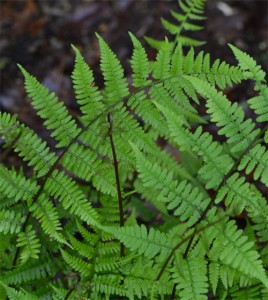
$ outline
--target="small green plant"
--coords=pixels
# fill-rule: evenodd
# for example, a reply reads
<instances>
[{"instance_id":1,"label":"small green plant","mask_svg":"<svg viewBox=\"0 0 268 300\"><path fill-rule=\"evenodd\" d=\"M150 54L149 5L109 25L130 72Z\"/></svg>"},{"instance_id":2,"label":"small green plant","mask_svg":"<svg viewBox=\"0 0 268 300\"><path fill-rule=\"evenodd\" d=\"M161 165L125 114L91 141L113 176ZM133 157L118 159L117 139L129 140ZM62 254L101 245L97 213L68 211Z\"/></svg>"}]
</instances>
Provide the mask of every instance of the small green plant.
<instances>
[{"instance_id":1,"label":"small green plant","mask_svg":"<svg viewBox=\"0 0 268 300\"><path fill-rule=\"evenodd\" d=\"M34 131L6 112L0 113L0 133L7 151L12 148L32 169L32 175L26 177L23 170L8 169L4 164L0 163L0 210L1 254L0 299L179 299L183 300L222 299L268 299L267 267L268 263L268 204L259 187L268 184L268 153L266 148L268 140L268 90L264 72L249 55L229 45L238 61L237 67L217 59L212 65L209 55L191 48L186 52L185 45L197 46L201 43L182 34L186 30L200 30L195 21L203 19L205 0L180 0L181 12L171 12L177 24L162 20L164 26L175 36L173 42L147 40L158 49L156 61L148 61L146 51L138 39L132 33L133 52L130 63L132 68L132 83L128 85L122 67L116 56L102 38L98 35L101 60L100 64L105 86L102 91L95 85L93 74L77 48L73 46L76 57L72 78L77 101L81 110L80 118L74 119L63 104L21 66L27 92L33 106L56 142L56 150L52 150ZM228 100L222 90L246 80L254 80L256 95L246 102L256 115L256 122L246 117L241 106ZM224 142L220 142L205 129L212 122L218 127L218 134ZM235 217L243 212L247 222L244 229L238 229ZM206 116L201 116L197 110L205 102ZM159 138L165 141L166 148L159 145Z\"/></svg>"}]
</instances>

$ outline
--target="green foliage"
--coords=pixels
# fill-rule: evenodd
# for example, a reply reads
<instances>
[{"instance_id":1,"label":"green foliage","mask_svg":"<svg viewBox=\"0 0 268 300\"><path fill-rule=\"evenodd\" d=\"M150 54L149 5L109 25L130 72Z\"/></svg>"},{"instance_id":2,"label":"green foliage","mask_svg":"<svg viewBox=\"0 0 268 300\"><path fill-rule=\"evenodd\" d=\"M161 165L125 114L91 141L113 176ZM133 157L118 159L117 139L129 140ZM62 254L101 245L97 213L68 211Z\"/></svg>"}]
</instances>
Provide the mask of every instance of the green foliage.
<instances>
[{"instance_id":1,"label":"green foliage","mask_svg":"<svg viewBox=\"0 0 268 300\"><path fill-rule=\"evenodd\" d=\"M194 23L205 19L204 15L204 8L206 0L183 0L178 2L182 13L172 10L170 12L173 18L175 23L169 21L163 18L161 20L162 24L167 31L171 34L175 36L173 44L174 45L179 41L185 46L202 46L205 42L196 39L192 37L186 36L182 33L185 31L198 31L203 29L203 27ZM157 49L161 48L163 44L163 41L159 41L148 37L146 37L146 41L153 47Z\"/></svg>"},{"instance_id":2,"label":"green foliage","mask_svg":"<svg viewBox=\"0 0 268 300\"><path fill-rule=\"evenodd\" d=\"M72 75L74 91L81 113L76 119L69 113L67 107L61 102L21 66L27 93L33 106L56 142L54 151L31 129L6 112L0 112L0 134L7 152L13 148L29 167L18 170L0 164L0 223L1 251L0 299L7 299L192 299L238 299L267 299L268 291L267 267L268 263L268 205L263 192L268 185L268 124L268 90L264 72L254 59L234 46L229 45L238 61L238 66L231 66L223 61L210 62L210 55L192 48L186 51L185 46L202 45L199 41L185 36L185 32L202 29L196 22L203 19L205 0L178 1L182 12L170 11L177 24L161 19L164 26L175 38L170 42L167 38L162 42L148 41L158 48L155 61L149 61L146 50L135 36L129 33L133 46L133 52L130 60L132 82L128 83L122 66L116 55L101 37L97 34L100 50L100 67L105 83L102 91L94 84L94 75L78 49L74 45L75 63ZM225 88L248 80L253 81L255 94L246 104L256 114L256 121L248 117L238 102L231 102L224 93ZM243 229L237 220L243 216L248 224ZM198 112L205 106L206 110L203 115ZM216 127L216 133L210 129Z\"/></svg>"}]
</instances>

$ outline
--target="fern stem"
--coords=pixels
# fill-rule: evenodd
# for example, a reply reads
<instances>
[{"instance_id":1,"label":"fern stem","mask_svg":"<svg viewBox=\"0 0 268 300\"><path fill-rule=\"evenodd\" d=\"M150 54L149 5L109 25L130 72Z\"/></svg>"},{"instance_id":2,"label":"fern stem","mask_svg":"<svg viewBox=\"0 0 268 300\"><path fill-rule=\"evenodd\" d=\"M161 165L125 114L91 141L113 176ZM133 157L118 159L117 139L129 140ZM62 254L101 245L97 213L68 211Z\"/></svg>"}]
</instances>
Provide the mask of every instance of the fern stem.
<instances>
[{"instance_id":1,"label":"fern stem","mask_svg":"<svg viewBox=\"0 0 268 300\"><path fill-rule=\"evenodd\" d=\"M119 209L120 219L120 227L123 227L124 225L124 219L123 202L120 184L119 174L119 170L117 157L112 134L113 126L112 114L110 112L108 115L108 121L110 126L109 129L109 133L108 131L111 146L112 150L113 162L115 174L116 184L118 200ZM120 243L120 255L121 257L124 256L124 247L123 243Z\"/></svg>"},{"instance_id":2,"label":"fern stem","mask_svg":"<svg viewBox=\"0 0 268 300\"><path fill-rule=\"evenodd\" d=\"M178 284L174 284L172 291L171 298L169 299L174 300L175 300L176 294L176 285Z\"/></svg>"},{"instance_id":3,"label":"fern stem","mask_svg":"<svg viewBox=\"0 0 268 300\"><path fill-rule=\"evenodd\" d=\"M73 287L70 289L69 290L66 295L65 294L64 300L67 300L70 296L73 291L74 291L75 287L76 286Z\"/></svg>"}]
</instances>

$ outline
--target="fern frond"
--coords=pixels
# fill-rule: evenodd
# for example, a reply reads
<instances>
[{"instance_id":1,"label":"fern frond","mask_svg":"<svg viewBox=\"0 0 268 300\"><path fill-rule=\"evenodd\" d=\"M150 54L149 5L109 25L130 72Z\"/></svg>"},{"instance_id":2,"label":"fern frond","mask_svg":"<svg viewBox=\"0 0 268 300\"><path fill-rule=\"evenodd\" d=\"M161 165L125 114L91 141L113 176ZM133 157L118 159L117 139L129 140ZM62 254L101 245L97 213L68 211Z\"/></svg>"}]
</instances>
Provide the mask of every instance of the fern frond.
<instances>
[{"instance_id":1,"label":"fern frond","mask_svg":"<svg viewBox=\"0 0 268 300\"><path fill-rule=\"evenodd\" d=\"M31 225L28 225L25 230L25 231L19 233L18 236L17 243L17 247L22 247L22 249L20 255L21 263L24 264L31 258L38 259L39 257L38 255L40 251L39 247L40 248L41 247L39 238L37 238L36 234L33 230Z\"/></svg>"},{"instance_id":2,"label":"fern frond","mask_svg":"<svg viewBox=\"0 0 268 300\"><path fill-rule=\"evenodd\" d=\"M37 173L37 177L41 177L45 175L50 169L53 165L57 158L55 154L51 152L46 142L42 141L33 131L24 125L20 124L16 119L17 118L6 113L0 113L0 134L2 134L3 139L7 141L7 143L11 143L16 136L18 138L13 146L15 151L25 160L28 161L28 165L33 167L33 168Z\"/></svg>"},{"instance_id":3,"label":"fern frond","mask_svg":"<svg viewBox=\"0 0 268 300\"><path fill-rule=\"evenodd\" d=\"M15 211L0 210L0 232L4 234L8 234L8 233L12 234L20 232L23 224L25 220L25 216L22 216L21 213L15 213Z\"/></svg>"},{"instance_id":4,"label":"fern frond","mask_svg":"<svg viewBox=\"0 0 268 300\"><path fill-rule=\"evenodd\" d=\"M159 112L154 106L150 99L146 97L146 92L142 91L135 94L133 94L130 98L128 102L128 105L134 110L137 115L141 117L144 122L146 122L147 126L151 125L154 128L158 130L160 135L165 136L167 129L167 127L164 121L164 120Z\"/></svg>"},{"instance_id":5,"label":"fern frond","mask_svg":"<svg viewBox=\"0 0 268 300\"><path fill-rule=\"evenodd\" d=\"M171 269L173 282L177 284L175 289L177 290L176 294L178 294L181 300L203 300L208 299L206 295L208 291L208 279L206 273L207 273L206 260L201 257L190 257L185 259L179 258L179 255L176 255L174 267Z\"/></svg>"},{"instance_id":6,"label":"fern frond","mask_svg":"<svg viewBox=\"0 0 268 300\"><path fill-rule=\"evenodd\" d=\"M183 122L174 113L158 104L156 104L164 114L167 119L171 137L180 148L183 151L187 150L192 151L203 158L204 164L199 170L198 172L202 178L206 183L206 188L215 188L219 185L223 178L228 172L231 168L233 164L231 157L228 155L223 153L223 147L218 143L213 140L211 135L208 132L202 133L202 127L198 127L195 132L196 133L191 133L189 129L183 127Z\"/></svg>"},{"instance_id":7,"label":"fern frond","mask_svg":"<svg viewBox=\"0 0 268 300\"><path fill-rule=\"evenodd\" d=\"M32 212L33 216L37 218L39 220L44 231L47 234L52 238L61 243L63 243L67 244L67 242L64 238L61 232L62 230L58 214L55 207L53 205L48 195L44 194L42 194L29 209L30 212Z\"/></svg>"},{"instance_id":8,"label":"fern frond","mask_svg":"<svg viewBox=\"0 0 268 300\"><path fill-rule=\"evenodd\" d=\"M220 274L220 264L217 262L212 262L214 261L210 262L208 270L209 276L209 280L211 284L214 296L216 294L216 290L218 285Z\"/></svg>"},{"instance_id":9,"label":"fern frond","mask_svg":"<svg viewBox=\"0 0 268 300\"><path fill-rule=\"evenodd\" d=\"M105 83L105 97L107 97L107 101L109 104L117 102L124 97L128 95L128 88L126 80L124 77L124 72L122 67L119 61L116 56L102 38L97 34L97 39L98 37L99 42L101 57L101 68Z\"/></svg>"},{"instance_id":10,"label":"fern frond","mask_svg":"<svg viewBox=\"0 0 268 300\"><path fill-rule=\"evenodd\" d=\"M242 288L237 286L233 287L230 291L230 296L235 300L262 300L266 299L268 290L264 291L262 286L260 285L254 285L252 286Z\"/></svg>"},{"instance_id":11,"label":"fern frond","mask_svg":"<svg viewBox=\"0 0 268 300\"><path fill-rule=\"evenodd\" d=\"M258 207L257 199L259 199L259 195L255 193L252 187L249 183L245 182L245 177L239 177L239 174L237 172L228 178L226 182L219 190L216 197L215 202L216 204L220 203L224 198L225 205L237 214L239 214L247 207L248 210L250 206L253 206L256 213L262 209Z\"/></svg>"},{"instance_id":12,"label":"fern frond","mask_svg":"<svg viewBox=\"0 0 268 300\"><path fill-rule=\"evenodd\" d=\"M134 47L133 52L131 59L131 65L133 73L132 78L133 76L133 80L132 85L137 88L140 87L145 86L151 83L152 82L148 78L150 71L150 65L145 50L142 46L140 42L138 40L133 34L129 32L130 37L132 41Z\"/></svg>"},{"instance_id":13,"label":"fern frond","mask_svg":"<svg viewBox=\"0 0 268 300\"><path fill-rule=\"evenodd\" d=\"M186 74L200 77L200 78L209 82L213 85L217 85L220 89L224 89L227 85L231 86L235 83L241 82L244 78L243 71L239 67L231 66L225 62L218 59L211 65L210 60L210 54L204 54L203 50L194 58L194 50L192 47L185 56L183 55L182 46L180 43L176 47L172 57L171 74L176 75L181 75Z\"/></svg>"},{"instance_id":14,"label":"fern frond","mask_svg":"<svg viewBox=\"0 0 268 300\"><path fill-rule=\"evenodd\" d=\"M230 44L229 45L229 46L232 50L239 63L240 67L245 71L245 78L250 78L255 80L258 82L264 81L266 73L265 75L265 73L252 57L247 54L234 46Z\"/></svg>"},{"instance_id":15,"label":"fern frond","mask_svg":"<svg viewBox=\"0 0 268 300\"><path fill-rule=\"evenodd\" d=\"M99 273L104 272L111 272L117 270L122 267L128 265L133 259L136 255L127 255L129 256L121 257L114 257L116 256L110 257L101 257L96 259L95 264L95 271Z\"/></svg>"},{"instance_id":16,"label":"fern frond","mask_svg":"<svg viewBox=\"0 0 268 300\"><path fill-rule=\"evenodd\" d=\"M102 102L102 97L100 92L96 86L94 86L94 80L93 73L89 67L85 62L84 59L79 51L76 47L72 46L72 47L75 52L76 56L74 70L72 76L73 81L73 85L76 95L77 102L79 103L81 111L83 112L83 117L82 117L85 122L90 121L103 110L104 106Z\"/></svg>"},{"instance_id":17,"label":"fern frond","mask_svg":"<svg viewBox=\"0 0 268 300\"><path fill-rule=\"evenodd\" d=\"M79 217L90 225L98 225L98 216L96 212L92 207L88 200L87 200L82 192L71 178L66 176L64 172L60 172L57 170L55 170L45 183L45 189L50 195L59 200L62 204L64 209L69 211Z\"/></svg>"},{"instance_id":18,"label":"fern frond","mask_svg":"<svg viewBox=\"0 0 268 300\"><path fill-rule=\"evenodd\" d=\"M6 197L14 200L14 202L18 202L20 200L24 200L29 202L30 204L33 200L33 199L39 188L35 180L27 179L20 173L18 173L14 170L9 170L1 164L0 165L0 169L1 177L0 182L1 182L0 186L0 190L2 194Z\"/></svg>"},{"instance_id":19,"label":"fern frond","mask_svg":"<svg viewBox=\"0 0 268 300\"><path fill-rule=\"evenodd\" d=\"M221 135L225 135L228 139L227 142L231 144L233 152L241 152L246 149L259 133L261 129L254 129L255 125L250 118L244 121L244 113L241 107L240 108L236 102L232 104L222 92L218 92L215 88L208 83L195 77L187 77L195 87L200 94L207 99L206 105L208 109L207 111L211 116L211 121L216 123L217 126L222 128L217 133Z\"/></svg>"},{"instance_id":20,"label":"fern frond","mask_svg":"<svg viewBox=\"0 0 268 300\"><path fill-rule=\"evenodd\" d=\"M64 156L62 160L62 164L66 169L70 171L78 177L86 181L89 181L94 173L94 171L96 167L99 163L95 163L97 158L97 157L96 153L77 143L73 143L68 149Z\"/></svg>"},{"instance_id":21,"label":"fern frond","mask_svg":"<svg viewBox=\"0 0 268 300\"><path fill-rule=\"evenodd\" d=\"M195 21L203 20L206 18L203 16L204 12L205 0L183 0L178 2L179 5L182 11L183 12L179 13L173 10L170 11L175 23L170 22L163 18L161 18L162 24L167 31L173 35L175 35L175 44L179 42L186 46L202 46L205 42L192 38L182 35L182 31L197 31L203 29L203 26L195 24ZM153 47L159 50L162 45L163 47L163 42L151 38L145 37L146 41Z\"/></svg>"},{"instance_id":22,"label":"fern frond","mask_svg":"<svg viewBox=\"0 0 268 300\"><path fill-rule=\"evenodd\" d=\"M174 215L180 216L181 221L187 221L190 226L198 220L210 200L204 196L197 187L194 188L190 183L184 180L179 183L178 181L173 179L173 173L161 167L157 164L153 164L146 160L145 158L138 150L135 146L132 146L135 152L137 161L137 169L140 173L139 175L145 187L152 187L157 195L156 200L168 203L167 209L172 210L175 208Z\"/></svg>"},{"instance_id":23,"label":"fern frond","mask_svg":"<svg viewBox=\"0 0 268 300\"><path fill-rule=\"evenodd\" d=\"M223 262L226 265L238 270L248 278L253 278L257 279L261 282L267 287L268 285L268 279L266 275L259 256L258 252L252 249L254 243L246 241L248 240L247 236L244 236L242 230L237 230L237 226L236 226L234 221L228 221L215 224L215 226L205 230L207 238L210 235L209 239L213 241L212 246L209 252L208 256L212 258L214 262L215 261Z\"/></svg>"},{"instance_id":24,"label":"fern frond","mask_svg":"<svg viewBox=\"0 0 268 300\"><path fill-rule=\"evenodd\" d=\"M160 50L157 55L156 62L154 63L153 76L156 79L163 79L170 76L169 73L170 69L171 53L172 49L171 45L166 38L165 42Z\"/></svg>"},{"instance_id":25,"label":"fern frond","mask_svg":"<svg viewBox=\"0 0 268 300\"><path fill-rule=\"evenodd\" d=\"M2 285L6 291L7 295L9 300L38 300L39 298L35 296L35 295L28 292L23 289L22 289L19 291L12 287L10 287L2 282L0 280L0 285Z\"/></svg>"},{"instance_id":26,"label":"fern frond","mask_svg":"<svg viewBox=\"0 0 268 300\"><path fill-rule=\"evenodd\" d=\"M262 146L261 144L257 144L247 152L242 158L239 164L238 169L239 170L243 170L245 169L246 174L250 174L253 170L253 176L254 180L258 180L260 178L261 181L267 186L268 186L268 152L265 146Z\"/></svg>"},{"instance_id":27,"label":"fern frond","mask_svg":"<svg viewBox=\"0 0 268 300\"><path fill-rule=\"evenodd\" d=\"M173 249L168 243L167 239L166 234L152 228L147 232L145 225L137 226L129 226L118 228L112 229L106 228L102 228L106 231L111 233L125 245L129 249L136 252L141 255L144 255L149 258L152 258L159 254L164 257Z\"/></svg>"},{"instance_id":28,"label":"fern frond","mask_svg":"<svg viewBox=\"0 0 268 300\"><path fill-rule=\"evenodd\" d=\"M48 275L51 276L55 274L55 269L51 261L45 262L40 261L34 262L30 261L28 262L22 266L20 266L14 270L6 272L4 278L0 278L7 284L15 285L33 281L37 279L42 279L47 277Z\"/></svg>"},{"instance_id":29,"label":"fern frond","mask_svg":"<svg viewBox=\"0 0 268 300\"><path fill-rule=\"evenodd\" d=\"M80 130L62 102L58 102L58 98L46 88L41 84L22 67L23 66L18 65L22 72L25 78L25 85L28 95L32 100L33 107L37 110L37 114L42 118L46 120L44 124L49 130L53 130L51 136L55 138L58 143L56 146L59 148L66 146L76 137Z\"/></svg>"},{"instance_id":30,"label":"fern frond","mask_svg":"<svg viewBox=\"0 0 268 300\"><path fill-rule=\"evenodd\" d=\"M110 295L126 296L126 290L122 287L121 282L123 278L123 277L119 275L109 274L108 275L104 274L105 275L95 275L93 278L93 292L91 295L93 300L94 299L98 299L97 297L101 292L101 294L105 294L108 300Z\"/></svg>"},{"instance_id":31,"label":"fern frond","mask_svg":"<svg viewBox=\"0 0 268 300\"><path fill-rule=\"evenodd\" d=\"M84 276L88 276L91 274L92 268L91 264L86 262L80 258L71 255L67 252L62 249L61 248L61 253L64 259L70 267L71 267L76 271L83 275Z\"/></svg>"},{"instance_id":32,"label":"fern frond","mask_svg":"<svg viewBox=\"0 0 268 300\"><path fill-rule=\"evenodd\" d=\"M257 122L268 122L268 87L264 85L260 85L258 86L259 92L260 94L257 96L252 98L247 101L248 102L251 109L253 109L257 116Z\"/></svg>"}]
</instances>

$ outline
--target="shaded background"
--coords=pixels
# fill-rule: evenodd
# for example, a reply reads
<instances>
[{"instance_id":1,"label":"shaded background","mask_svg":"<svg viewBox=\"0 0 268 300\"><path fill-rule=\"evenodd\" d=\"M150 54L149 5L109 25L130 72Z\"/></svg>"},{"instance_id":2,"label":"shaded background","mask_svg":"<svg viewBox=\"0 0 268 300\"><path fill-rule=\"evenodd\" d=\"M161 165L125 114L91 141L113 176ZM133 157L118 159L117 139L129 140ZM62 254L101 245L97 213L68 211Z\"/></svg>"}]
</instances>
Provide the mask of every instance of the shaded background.
<instances>
[{"instance_id":1,"label":"shaded background","mask_svg":"<svg viewBox=\"0 0 268 300\"><path fill-rule=\"evenodd\" d=\"M93 69L97 85L102 87L103 83L99 68L99 51L95 31L100 34L118 56L124 66L126 76L130 78L130 69L128 61L132 52L132 44L128 35L129 30L141 39L145 35L161 40L167 33L163 28L160 21L161 16L171 20L169 13L170 9L178 10L177 1L127 0L101 1L79 0L59 0L55 1L47 0L2 0L0 26L1 30L0 59L1 82L0 105L0 110L18 114L20 120L35 130L39 135L50 143L49 134L43 127L42 122L33 110L25 94L22 76L15 63L20 63L32 74L65 102L72 114L77 114L79 110L75 102L70 75L72 71L74 62L74 54L70 46L71 43L79 47L86 60ZM236 62L226 43L231 43L250 54L267 70L268 50L268 2L264 0L222 1L209 0L206 6L206 12L207 20L201 23L206 29L195 33L195 37L207 41L206 45L199 49L210 53L213 59L218 58L223 59L230 63ZM255 94L251 83L237 87L226 89L229 99L243 101ZM11 153L7 160L7 164L18 166L22 163L18 157ZM149 58L154 58L156 52L145 44L148 50Z\"/></svg>"}]
</instances>

